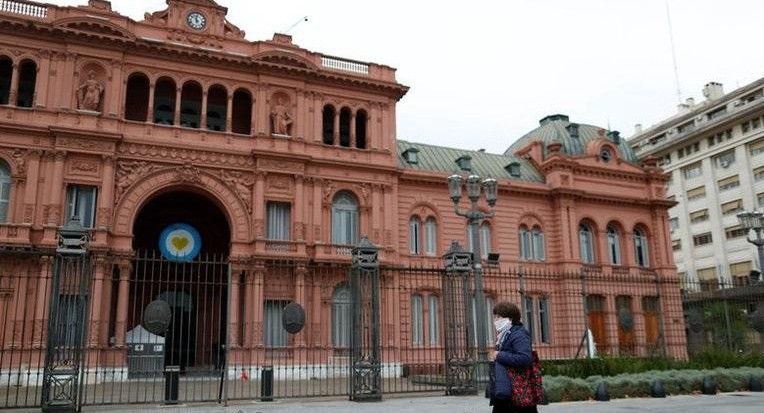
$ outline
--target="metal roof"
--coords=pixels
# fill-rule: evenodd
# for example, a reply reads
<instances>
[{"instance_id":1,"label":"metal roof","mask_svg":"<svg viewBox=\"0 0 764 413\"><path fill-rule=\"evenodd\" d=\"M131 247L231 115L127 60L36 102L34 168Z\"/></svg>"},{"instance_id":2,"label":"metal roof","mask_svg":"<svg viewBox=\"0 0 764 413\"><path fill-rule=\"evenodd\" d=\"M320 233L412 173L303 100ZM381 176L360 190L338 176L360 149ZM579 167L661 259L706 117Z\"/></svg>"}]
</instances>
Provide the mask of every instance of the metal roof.
<instances>
[{"instance_id":1,"label":"metal roof","mask_svg":"<svg viewBox=\"0 0 764 413\"><path fill-rule=\"evenodd\" d=\"M485 177L489 177L534 182L545 182L540 173L526 160L510 155L493 154L484 152L444 147L398 140L398 164L402 169L456 173L462 172L456 161L465 155L471 156L471 171ZM418 150L418 162L413 164L407 163L404 153L411 148ZM512 176L505 167L513 163L519 164L520 173L519 177Z\"/></svg>"}]
</instances>

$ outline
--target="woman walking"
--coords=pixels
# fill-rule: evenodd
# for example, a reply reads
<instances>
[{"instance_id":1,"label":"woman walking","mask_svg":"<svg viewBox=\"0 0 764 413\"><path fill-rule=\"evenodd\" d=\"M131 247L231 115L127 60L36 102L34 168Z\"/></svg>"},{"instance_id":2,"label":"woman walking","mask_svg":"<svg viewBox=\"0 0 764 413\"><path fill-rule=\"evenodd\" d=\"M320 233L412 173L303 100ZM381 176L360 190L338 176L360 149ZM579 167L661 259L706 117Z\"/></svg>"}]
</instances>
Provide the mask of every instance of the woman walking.
<instances>
[{"instance_id":1,"label":"woman walking","mask_svg":"<svg viewBox=\"0 0 764 413\"><path fill-rule=\"evenodd\" d=\"M493 413L509 413L513 412L524 413L537 412L537 406L515 406L512 402L512 396L511 383L507 377L509 369L525 370L533 365L532 344L530 335L521 322L521 312L517 306L508 302L500 302L493 307L494 323L497 334L496 349L494 360L497 365L493 372L502 376L495 378L495 388L491 397L490 405L493 406Z\"/></svg>"}]
</instances>

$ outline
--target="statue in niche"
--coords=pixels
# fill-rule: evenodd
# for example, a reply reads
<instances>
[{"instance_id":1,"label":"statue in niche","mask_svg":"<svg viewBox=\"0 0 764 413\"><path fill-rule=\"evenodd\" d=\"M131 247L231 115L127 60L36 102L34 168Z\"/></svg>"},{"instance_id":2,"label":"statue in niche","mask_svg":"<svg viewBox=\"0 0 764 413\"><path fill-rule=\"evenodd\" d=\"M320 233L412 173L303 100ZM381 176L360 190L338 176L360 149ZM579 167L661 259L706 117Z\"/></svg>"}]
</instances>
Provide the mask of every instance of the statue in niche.
<instances>
[{"instance_id":1,"label":"statue in niche","mask_svg":"<svg viewBox=\"0 0 764 413\"><path fill-rule=\"evenodd\" d=\"M293 122L293 120L286 106L284 105L283 98L279 97L276 104L273 108L271 115L273 127L273 134L282 135L288 136L290 127Z\"/></svg>"},{"instance_id":2,"label":"statue in niche","mask_svg":"<svg viewBox=\"0 0 764 413\"><path fill-rule=\"evenodd\" d=\"M104 89L100 82L95 78L97 74L91 69L88 73L88 78L77 88L77 105L78 109L83 110L98 112L100 111L101 95Z\"/></svg>"}]
</instances>

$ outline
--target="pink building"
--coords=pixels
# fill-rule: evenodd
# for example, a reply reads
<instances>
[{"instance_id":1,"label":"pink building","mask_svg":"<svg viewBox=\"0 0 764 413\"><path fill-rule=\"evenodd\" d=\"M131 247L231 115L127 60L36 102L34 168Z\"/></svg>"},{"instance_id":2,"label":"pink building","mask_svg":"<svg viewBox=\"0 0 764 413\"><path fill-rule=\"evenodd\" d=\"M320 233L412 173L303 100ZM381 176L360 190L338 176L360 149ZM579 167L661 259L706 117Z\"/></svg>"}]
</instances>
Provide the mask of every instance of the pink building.
<instances>
[{"instance_id":1,"label":"pink building","mask_svg":"<svg viewBox=\"0 0 764 413\"><path fill-rule=\"evenodd\" d=\"M75 215L92 233L93 270L88 293L86 351L90 385L133 380L129 367L140 341L175 349L174 361L189 370L223 370L222 348L227 347L228 377L243 386L263 364L298 366L342 365L348 343L346 282L350 248L365 233L380 248L383 267L439 267L453 239L467 245L466 221L454 214L445 179L456 171L498 178L499 196L495 218L482 224L480 237L485 249L500 256L485 284L491 300L519 299L511 273L521 266L529 272L568 274L585 268L601 277L588 289L588 325L599 348L622 349L624 342L643 350L662 341L669 356L685 357L684 328L667 223L666 177L653 161L641 164L618 133L571 121L564 115L550 116L501 155L400 141L396 133L396 104L409 89L396 81L394 68L324 55L299 48L288 35L275 34L272 40L251 42L226 16L228 9L210 0L167 0L168 7L135 21L112 10L109 1L95 0L75 8L16 0L0 2L0 386L7 395L12 381L29 389L39 384L49 328L50 287L57 230ZM438 281L434 272L422 277L397 275L383 290L383 343L389 378L407 374L407 358L442 363ZM542 356L575 357L584 327L583 307L579 280L529 278L529 290L538 299L527 306ZM162 339L142 329L143 307L156 298L166 300L187 325ZM300 303L309 316L303 332L288 337L277 320L288 302ZM637 329L625 329L617 319L624 310L635 316ZM172 253L195 258L179 274ZM644 281L618 284L618 276ZM325 378L334 375L331 367L316 375ZM308 380L313 377L301 369L297 375Z\"/></svg>"}]
</instances>

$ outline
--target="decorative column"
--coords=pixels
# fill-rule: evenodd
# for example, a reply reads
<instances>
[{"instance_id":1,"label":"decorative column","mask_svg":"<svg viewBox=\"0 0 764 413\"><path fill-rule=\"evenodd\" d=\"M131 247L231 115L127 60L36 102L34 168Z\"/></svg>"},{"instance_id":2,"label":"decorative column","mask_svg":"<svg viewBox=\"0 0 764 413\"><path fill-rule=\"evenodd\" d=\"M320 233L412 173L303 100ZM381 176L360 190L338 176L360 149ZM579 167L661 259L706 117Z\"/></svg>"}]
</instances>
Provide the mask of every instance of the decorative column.
<instances>
[{"instance_id":1,"label":"decorative column","mask_svg":"<svg viewBox=\"0 0 764 413\"><path fill-rule=\"evenodd\" d=\"M250 125L249 124L250 130L249 135L255 135L256 127L256 119L258 106L257 105L258 102L253 95L251 104Z\"/></svg>"},{"instance_id":2,"label":"decorative column","mask_svg":"<svg viewBox=\"0 0 764 413\"><path fill-rule=\"evenodd\" d=\"M100 332L104 327L104 322L101 318L102 314L102 302L104 291L103 287L105 274L108 273L104 268L107 266L105 258L102 256L94 257L95 264L94 267L91 292L90 313L89 317L90 321L88 335L87 344L89 348L98 348Z\"/></svg>"},{"instance_id":3,"label":"decorative column","mask_svg":"<svg viewBox=\"0 0 764 413\"><path fill-rule=\"evenodd\" d=\"M38 107L44 107L47 105L48 95L48 86L50 74L51 60L51 54L50 50L40 50L40 64L38 68L37 83L35 90L34 104Z\"/></svg>"},{"instance_id":4,"label":"decorative column","mask_svg":"<svg viewBox=\"0 0 764 413\"><path fill-rule=\"evenodd\" d=\"M313 180L313 227L311 237L314 244L318 243L322 241L321 235L322 221L322 181L317 178Z\"/></svg>"},{"instance_id":5,"label":"decorative column","mask_svg":"<svg viewBox=\"0 0 764 413\"><path fill-rule=\"evenodd\" d=\"M177 86L176 91L175 107L174 114L174 120L173 124L176 126L180 126L181 118L181 104L182 92L182 88L178 87Z\"/></svg>"},{"instance_id":6,"label":"decorative column","mask_svg":"<svg viewBox=\"0 0 764 413\"><path fill-rule=\"evenodd\" d=\"M300 305L303 309L307 308L306 290L306 286L305 284L308 271L305 263L299 263L295 271L295 302ZM307 363L307 354L306 339L307 331L304 329L295 335L295 345L297 348L297 359L302 363Z\"/></svg>"},{"instance_id":7,"label":"decorative column","mask_svg":"<svg viewBox=\"0 0 764 413\"><path fill-rule=\"evenodd\" d=\"M255 238L261 238L265 236L265 224L264 220L265 206L265 181L267 174L266 172L256 172L255 195L255 202L252 209L253 209L255 226Z\"/></svg>"},{"instance_id":8,"label":"decorative column","mask_svg":"<svg viewBox=\"0 0 764 413\"><path fill-rule=\"evenodd\" d=\"M253 327L254 343L256 347L264 347L263 333L264 311L264 289L265 265L262 263L257 263L255 267L254 288L254 294L253 301L249 304L253 310Z\"/></svg>"},{"instance_id":9,"label":"decorative column","mask_svg":"<svg viewBox=\"0 0 764 413\"><path fill-rule=\"evenodd\" d=\"M111 61L112 65L112 72L109 77L110 83L110 92L102 99L106 102L109 102L109 108L104 107L104 112L108 112L108 116L113 117L119 116L117 112L122 102L126 101L124 100L121 95L120 85L122 84L122 65L120 61L115 59Z\"/></svg>"},{"instance_id":10,"label":"decorative column","mask_svg":"<svg viewBox=\"0 0 764 413\"><path fill-rule=\"evenodd\" d=\"M312 280L313 281L312 290L313 288L312 297L312 309L310 318L311 324L312 344L314 348L319 348L322 346L321 337L321 285L322 285L320 276L317 270L314 268Z\"/></svg>"},{"instance_id":11,"label":"decorative column","mask_svg":"<svg viewBox=\"0 0 764 413\"><path fill-rule=\"evenodd\" d=\"M232 120L233 100L234 94L229 94L227 99L226 120L225 132L229 133L233 132L232 125Z\"/></svg>"},{"instance_id":12,"label":"decorative column","mask_svg":"<svg viewBox=\"0 0 764 413\"><path fill-rule=\"evenodd\" d=\"M204 130L208 130L207 120L208 100L208 91L204 90L202 96L202 105L200 117L200 125L199 129Z\"/></svg>"},{"instance_id":13,"label":"decorative column","mask_svg":"<svg viewBox=\"0 0 764 413\"><path fill-rule=\"evenodd\" d=\"M312 132L313 136L313 140L318 143L323 143L323 108L322 99L320 95L316 93L312 93L314 107L313 114L313 128Z\"/></svg>"},{"instance_id":14,"label":"decorative column","mask_svg":"<svg viewBox=\"0 0 764 413\"><path fill-rule=\"evenodd\" d=\"M381 400L382 394L380 316L380 288L379 249L375 246L364 236L358 246L354 247L352 251L351 289L351 309L352 319L351 342L350 397L351 401L374 401Z\"/></svg>"},{"instance_id":15,"label":"decorative column","mask_svg":"<svg viewBox=\"0 0 764 413\"><path fill-rule=\"evenodd\" d=\"M129 298L129 282L132 271L132 262L128 259L122 259L119 263L119 283L117 297L117 308L115 330L116 341L115 346L117 348L124 348L126 344L125 340L127 325Z\"/></svg>"},{"instance_id":16,"label":"decorative column","mask_svg":"<svg viewBox=\"0 0 764 413\"><path fill-rule=\"evenodd\" d=\"M10 314L6 314L3 321L4 325L8 320L6 319L10 318L12 333L10 339L12 348L23 348L25 324L28 302L27 297L28 291L28 287L30 279L28 269L25 273L21 273L14 293L14 297L11 303ZM14 265L17 271L21 270L19 263L20 259L15 259L16 263Z\"/></svg>"},{"instance_id":17,"label":"decorative column","mask_svg":"<svg viewBox=\"0 0 764 413\"><path fill-rule=\"evenodd\" d=\"M148 123L153 123L155 119L155 107L154 109L155 91L156 85L152 82L149 86L149 96L147 106L147 116L145 121Z\"/></svg>"},{"instance_id":18,"label":"decorative column","mask_svg":"<svg viewBox=\"0 0 764 413\"><path fill-rule=\"evenodd\" d=\"M48 188L50 192L50 198L49 213L45 223L56 226L61 224L62 194L64 191L63 185L64 171L64 164L67 154L65 151L55 151L54 155L53 176Z\"/></svg>"},{"instance_id":19,"label":"decorative column","mask_svg":"<svg viewBox=\"0 0 764 413\"><path fill-rule=\"evenodd\" d=\"M297 120L293 122L293 126L292 135L299 138L304 138L307 121L306 98L307 92L303 91L298 91L297 96L295 115L292 117Z\"/></svg>"},{"instance_id":20,"label":"decorative column","mask_svg":"<svg viewBox=\"0 0 764 413\"><path fill-rule=\"evenodd\" d=\"M114 155L102 155L103 167L102 184L99 192L97 222L99 228L106 229L110 226L111 216L111 209L110 207L113 195L114 182L115 178L114 173Z\"/></svg>"},{"instance_id":21,"label":"decorative column","mask_svg":"<svg viewBox=\"0 0 764 413\"><path fill-rule=\"evenodd\" d=\"M50 256L42 256L40 259L40 266L35 294L36 296L34 314L33 349L44 348L47 338L46 313L47 315L48 304L52 301L50 296L52 273L51 273L53 258Z\"/></svg>"},{"instance_id":22,"label":"decorative column","mask_svg":"<svg viewBox=\"0 0 764 413\"><path fill-rule=\"evenodd\" d=\"M246 273L243 262L232 263L230 298L228 313L229 313L229 326L228 330L229 334L229 339L228 346L232 349L239 348L241 343L240 336L240 325L239 318L241 306L240 297L240 293L241 275Z\"/></svg>"},{"instance_id":23,"label":"decorative column","mask_svg":"<svg viewBox=\"0 0 764 413\"><path fill-rule=\"evenodd\" d=\"M294 239L299 242L306 240L305 231L305 224L304 226L305 219L304 206L305 202L304 189L304 177L299 175L295 177L295 220Z\"/></svg>"},{"instance_id":24,"label":"decorative column","mask_svg":"<svg viewBox=\"0 0 764 413\"><path fill-rule=\"evenodd\" d=\"M38 150L31 150L27 159L27 182L24 193L23 218L22 222L26 224L32 224L34 221L34 217L35 207L37 203L37 184L39 181L39 167L42 151Z\"/></svg>"},{"instance_id":25,"label":"decorative column","mask_svg":"<svg viewBox=\"0 0 764 413\"><path fill-rule=\"evenodd\" d=\"M256 128L256 133L259 135L265 135L269 134L269 124L267 111L267 107L268 102L267 97L267 86L261 85L257 92L258 93L257 100L259 104L255 106L257 108L256 112L257 116L253 118Z\"/></svg>"},{"instance_id":26,"label":"decorative column","mask_svg":"<svg viewBox=\"0 0 764 413\"><path fill-rule=\"evenodd\" d=\"M357 147L356 138L357 140L356 133L356 119L357 113L352 111L349 128L350 130L350 144L349 144L351 148L355 148Z\"/></svg>"},{"instance_id":27,"label":"decorative column","mask_svg":"<svg viewBox=\"0 0 764 413\"><path fill-rule=\"evenodd\" d=\"M19 63L14 63L12 66L12 81L8 105L13 106L17 106L19 83L20 83L19 76L20 78L19 71Z\"/></svg>"},{"instance_id":28,"label":"decorative column","mask_svg":"<svg viewBox=\"0 0 764 413\"><path fill-rule=\"evenodd\" d=\"M77 108L76 101L76 94L75 92L76 88L79 84L79 76L75 76L75 63L78 57L76 53L67 52L65 55L63 64L64 70L57 82L62 86L62 92L60 96L63 101L62 107L64 110L75 109ZM73 83L70 79L74 79L77 78Z\"/></svg>"},{"instance_id":29,"label":"decorative column","mask_svg":"<svg viewBox=\"0 0 764 413\"><path fill-rule=\"evenodd\" d=\"M333 144L336 146L340 146L340 110L335 110L335 111L333 123Z\"/></svg>"},{"instance_id":30,"label":"decorative column","mask_svg":"<svg viewBox=\"0 0 764 413\"><path fill-rule=\"evenodd\" d=\"M255 310L254 306L255 300L255 285L256 271L245 271L245 288L244 315L243 344L245 348L250 349L254 346L254 316Z\"/></svg>"}]
</instances>

